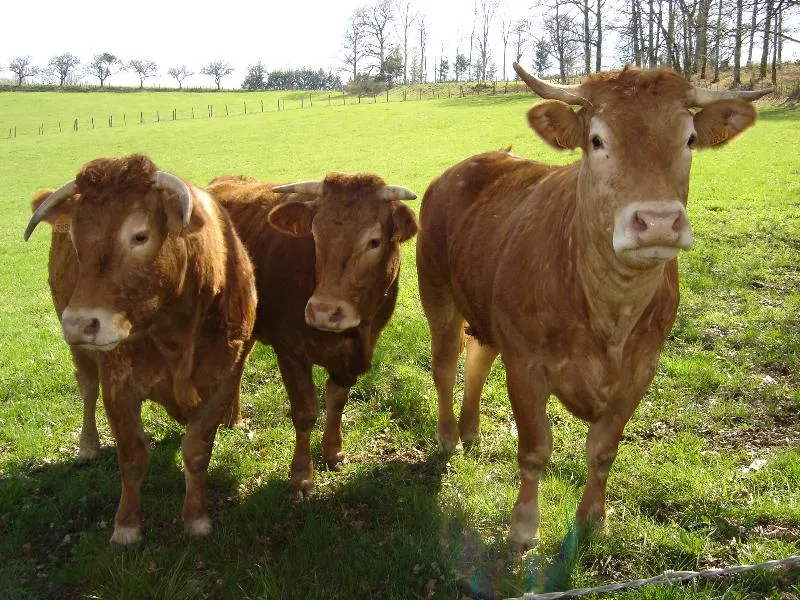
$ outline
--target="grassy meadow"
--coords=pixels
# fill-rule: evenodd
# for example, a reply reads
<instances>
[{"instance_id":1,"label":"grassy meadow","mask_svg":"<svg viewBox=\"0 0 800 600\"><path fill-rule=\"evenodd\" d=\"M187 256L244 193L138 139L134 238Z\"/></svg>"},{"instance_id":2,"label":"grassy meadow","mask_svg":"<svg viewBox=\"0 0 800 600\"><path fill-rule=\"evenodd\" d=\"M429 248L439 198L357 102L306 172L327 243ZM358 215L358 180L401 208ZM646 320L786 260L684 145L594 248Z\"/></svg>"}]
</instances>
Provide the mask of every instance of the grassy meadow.
<instances>
[{"instance_id":1,"label":"grassy meadow","mask_svg":"<svg viewBox=\"0 0 800 600\"><path fill-rule=\"evenodd\" d=\"M483 393L482 443L466 452L446 457L435 447L436 403L430 372L430 343L417 292L413 242L405 246L399 305L377 347L373 370L358 382L345 409L344 446L349 460L340 473L316 469L316 496L299 504L289 499L288 472L295 436L272 350L258 346L246 370L242 401L248 429L219 431L210 467L209 495L215 530L200 542L183 535L180 517L184 486L179 449L182 428L149 402L143 408L144 427L152 439L152 461L143 487L144 543L123 552L108 544L121 481L103 408L97 410L103 448L99 461L81 468L75 462L81 410L70 360L49 295L46 265L50 234L42 225L27 244L22 241L33 191L72 179L82 163L98 156L145 152L161 167L201 184L227 172L283 181L319 178L329 171L371 171L422 194L433 176L470 154L511 145L522 156L563 163L579 156L547 150L524 124L530 95L328 106L326 93L311 108L138 125L130 120L141 111L200 109L225 94L1 93L0 100L0 573L5 598L405 598L519 597L526 591L563 589L652 576L667 570L699 569L779 559L800 553L800 259L800 109L762 106L758 124L725 149L695 154L689 208L697 245L681 257L681 306L652 388L629 423L608 483L609 529L576 546L570 529L585 478L583 445L586 427L551 400L555 452L540 489L542 525L540 546L520 555L508 552L504 541L517 488L516 435L499 361ZM800 596L800 573L783 570L621 593L618 598L795 598ZM127 127L84 129L85 117L113 114L127 114ZM319 464L322 413L311 446ZM5 130L17 124L19 137L5 140ZM72 133L71 120L80 114L81 130ZM61 118L64 132L48 133Z\"/></svg>"}]
</instances>

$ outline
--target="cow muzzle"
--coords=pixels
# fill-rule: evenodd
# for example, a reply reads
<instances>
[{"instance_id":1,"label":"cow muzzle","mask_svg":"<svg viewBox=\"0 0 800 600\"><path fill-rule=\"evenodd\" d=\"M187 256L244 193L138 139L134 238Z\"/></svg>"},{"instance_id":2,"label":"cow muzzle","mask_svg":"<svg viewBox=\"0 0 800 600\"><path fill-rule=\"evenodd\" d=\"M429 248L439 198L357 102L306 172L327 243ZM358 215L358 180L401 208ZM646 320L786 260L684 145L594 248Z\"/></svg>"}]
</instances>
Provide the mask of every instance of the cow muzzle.
<instances>
[{"instance_id":1,"label":"cow muzzle","mask_svg":"<svg viewBox=\"0 0 800 600\"><path fill-rule=\"evenodd\" d=\"M131 323L121 315L102 308L86 309L78 309L74 310L67 307L62 314L61 320L63 337L69 345L89 350L108 351L113 349L130 336Z\"/></svg>"},{"instance_id":2,"label":"cow muzzle","mask_svg":"<svg viewBox=\"0 0 800 600\"><path fill-rule=\"evenodd\" d=\"M311 327L325 331L340 332L357 327L360 323L360 317L355 307L349 302L335 299L328 297L315 295L310 298L306 305L305 312L306 323Z\"/></svg>"},{"instance_id":3,"label":"cow muzzle","mask_svg":"<svg viewBox=\"0 0 800 600\"><path fill-rule=\"evenodd\" d=\"M615 221L613 237L613 247L620 260L639 266L643 266L673 260L682 249L690 249L693 243L691 227L684 205L677 201L666 201L633 202L620 211Z\"/></svg>"}]
</instances>

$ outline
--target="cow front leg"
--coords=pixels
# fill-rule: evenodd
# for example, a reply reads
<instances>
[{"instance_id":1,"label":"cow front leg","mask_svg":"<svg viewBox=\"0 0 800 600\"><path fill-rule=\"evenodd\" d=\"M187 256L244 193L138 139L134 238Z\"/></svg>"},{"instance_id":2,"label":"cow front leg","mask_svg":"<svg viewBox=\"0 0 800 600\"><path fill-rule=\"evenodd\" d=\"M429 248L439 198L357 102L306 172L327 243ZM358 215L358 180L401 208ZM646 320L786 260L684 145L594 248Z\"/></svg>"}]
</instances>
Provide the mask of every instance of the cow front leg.
<instances>
[{"instance_id":1,"label":"cow front leg","mask_svg":"<svg viewBox=\"0 0 800 600\"><path fill-rule=\"evenodd\" d=\"M292 420L296 434L296 443L290 471L290 485L292 496L298 500L312 495L314 486L313 477L313 463L311 458L310 443L311 433L319 413L318 399L313 382L311 364L304 359L278 354L278 364L290 403Z\"/></svg>"},{"instance_id":2,"label":"cow front leg","mask_svg":"<svg viewBox=\"0 0 800 600\"><path fill-rule=\"evenodd\" d=\"M519 493L512 512L509 539L510 544L524 547L532 544L538 537L540 514L538 499L539 480L551 456L553 444L550 424L546 411L548 395L544 382L544 375L540 370L507 365L507 382L510 400L518 432L518 460L521 480Z\"/></svg>"},{"instance_id":3,"label":"cow front leg","mask_svg":"<svg viewBox=\"0 0 800 600\"><path fill-rule=\"evenodd\" d=\"M141 505L140 488L148 467L150 456L150 451L141 422L141 400L122 393L109 392L109 386L104 385L103 399L109 423L116 442L117 453L122 482L120 501L116 512L111 542L125 546L139 542L142 538L141 527Z\"/></svg>"},{"instance_id":4,"label":"cow front leg","mask_svg":"<svg viewBox=\"0 0 800 600\"><path fill-rule=\"evenodd\" d=\"M479 437L480 425L480 401L483 388L498 353L496 349L488 345L481 345L476 338L468 335L466 345L466 360L464 378L464 395L459 418L459 431L461 440L466 444L473 441Z\"/></svg>"},{"instance_id":5,"label":"cow front leg","mask_svg":"<svg viewBox=\"0 0 800 600\"><path fill-rule=\"evenodd\" d=\"M609 473L616 456L620 439L626 424L639 401L630 404L613 405L595 422L590 424L587 436L586 447L587 481L577 512L577 521L580 526L586 528L604 523L606 514L605 499L606 486Z\"/></svg>"},{"instance_id":6,"label":"cow front leg","mask_svg":"<svg viewBox=\"0 0 800 600\"><path fill-rule=\"evenodd\" d=\"M228 409L223 419L223 425L230 427L244 427L244 422L241 411L241 389L243 376L243 372L250 354L251 354L256 341L254 338L249 340L244 344L241 355L234 372L233 377L236 383L232 393L232 400Z\"/></svg>"},{"instance_id":7,"label":"cow front leg","mask_svg":"<svg viewBox=\"0 0 800 600\"><path fill-rule=\"evenodd\" d=\"M212 528L207 506L207 472L217 427L222 415L218 415L213 424L209 421L209 415L205 414L198 420L193 420L189 425L181 445L181 449L184 466L185 484L186 488L182 516L185 531L190 535L198 537L207 535L211 532Z\"/></svg>"},{"instance_id":8,"label":"cow front leg","mask_svg":"<svg viewBox=\"0 0 800 600\"><path fill-rule=\"evenodd\" d=\"M340 386L329 378L326 385L326 413L325 426L322 441L322 447L323 457L329 469L339 471L344 458L342 450L342 430L341 425L343 409L347 400L350 388Z\"/></svg>"},{"instance_id":9,"label":"cow front leg","mask_svg":"<svg viewBox=\"0 0 800 600\"><path fill-rule=\"evenodd\" d=\"M96 422L96 408L99 395L99 374L97 365L93 358L82 351L72 349L72 354L75 367L75 375L82 400L82 426L79 440L78 463L86 463L94 460L99 456L100 442Z\"/></svg>"}]
</instances>

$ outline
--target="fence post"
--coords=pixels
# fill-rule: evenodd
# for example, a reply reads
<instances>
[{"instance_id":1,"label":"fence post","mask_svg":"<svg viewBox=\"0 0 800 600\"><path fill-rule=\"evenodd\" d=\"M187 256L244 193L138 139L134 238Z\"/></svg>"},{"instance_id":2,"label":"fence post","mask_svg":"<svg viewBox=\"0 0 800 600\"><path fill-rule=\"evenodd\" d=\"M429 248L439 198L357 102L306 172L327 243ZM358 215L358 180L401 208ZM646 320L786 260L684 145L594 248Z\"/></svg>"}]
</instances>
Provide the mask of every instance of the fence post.
<instances>
[{"instance_id":1,"label":"fence post","mask_svg":"<svg viewBox=\"0 0 800 600\"><path fill-rule=\"evenodd\" d=\"M342 97L343 105L346 105L345 95L344 88L342 88Z\"/></svg>"},{"instance_id":2,"label":"fence post","mask_svg":"<svg viewBox=\"0 0 800 600\"><path fill-rule=\"evenodd\" d=\"M95 118L91 117L92 128L94 129L95 128L94 119Z\"/></svg>"},{"instance_id":3,"label":"fence post","mask_svg":"<svg viewBox=\"0 0 800 600\"><path fill-rule=\"evenodd\" d=\"M242 103L244 104L244 113L246 116L247 112L247 107L246 102Z\"/></svg>"},{"instance_id":4,"label":"fence post","mask_svg":"<svg viewBox=\"0 0 800 600\"><path fill-rule=\"evenodd\" d=\"M125 125L127 124L126 117L126 113L123 113L123 124Z\"/></svg>"},{"instance_id":5,"label":"fence post","mask_svg":"<svg viewBox=\"0 0 800 600\"><path fill-rule=\"evenodd\" d=\"M304 108L304 100L302 96L301 97L301 109Z\"/></svg>"},{"instance_id":6,"label":"fence post","mask_svg":"<svg viewBox=\"0 0 800 600\"><path fill-rule=\"evenodd\" d=\"M280 99L278 99L277 102L277 110L280 111Z\"/></svg>"},{"instance_id":7,"label":"fence post","mask_svg":"<svg viewBox=\"0 0 800 600\"><path fill-rule=\"evenodd\" d=\"M74 119L73 129L74 131L78 131L78 118Z\"/></svg>"},{"instance_id":8,"label":"fence post","mask_svg":"<svg viewBox=\"0 0 800 600\"><path fill-rule=\"evenodd\" d=\"M157 111L157 122L160 122L160 113L161 112Z\"/></svg>"},{"instance_id":9,"label":"fence post","mask_svg":"<svg viewBox=\"0 0 800 600\"><path fill-rule=\"evenodd\" d=\"M61 121L58 122L59 129L59 133L63 132L62 131L61 126Z\"/></svg>"},{"instance_id":10,"label":"fence post","mask_svg":"<svg viewBox=\"0 0 800 600\"><path fill-rule=\"evenodd\" d=\"M228 107L227 103L226 105L225 103L225 108L226 116L229 116Z\"/></svg>"},{"instance_id":11,"label":"fence post","mask_svg":"<svg viewBox=\"0 0 800 600\"><path fill-rule=\"evenodd\" d=\"M263 99L261 99L261 111L263 114L264 110L264 106Z\"/></svg>"},{"instance_id":12,"label":"fence post","mask_svg":"<svg viewBox=\"0 0 800 600\"><path fill-rule=\"evenodd\" d=\"M406 101L407 97L407 94L405 88L403 91L403 101Z\"/></svg>"},{"instance_id":13,"label":"fence post","mask_svg":"<svg viewBox=\"0 0 800 600\"><path fill-rule=\"evenodd\" d=\"M386 98L387 104L389 101L389 89L387 85L386 94Z\"/></svg>"},{"instance_id":14,"label":"fence post","mask_svg":"<svg viewBox=\"0 0 800 600\"><path fill-rule=\"evenodd\" d=\"M194 119L195 118L194 107L191 108L192 119Z\"/></svg>"},{"instance_id":15,"label":"fence post","mask_svg":"<svg viewBox=\"0 0 800 600\"><path fill-rule=\"evenodd\" d=\"M140 124L143 124L143 111L140 111Z\"/></svg>"},{"instance_id":16,"label":"fence post","mask_svg":"<svg viewBox=\"0 0 800 600\"><path fill-rule=\"evenodd\" d=\"M18 127L14 126L14 138L18 137L17 136L17 128Z\"/></svg>"},{"instance_id":17,"label":"fence post","mask_svg":"<svg viewBox=\"0 0 800 600\"><path fill-rule=\"evenodd\" d=\"M109 118L109 127L113 127L113 115L110 115Z\"/></svg>"},{"instance_id":18,"label":"fence post","mask_svg":"<svg viewBox=\"0 0 800 600\"><path fill-rule=\"evenodd\" d=\"M329 100L329 107L331 104L331 95L329 92L328 102Z\"/></svg>"}]
</instances>

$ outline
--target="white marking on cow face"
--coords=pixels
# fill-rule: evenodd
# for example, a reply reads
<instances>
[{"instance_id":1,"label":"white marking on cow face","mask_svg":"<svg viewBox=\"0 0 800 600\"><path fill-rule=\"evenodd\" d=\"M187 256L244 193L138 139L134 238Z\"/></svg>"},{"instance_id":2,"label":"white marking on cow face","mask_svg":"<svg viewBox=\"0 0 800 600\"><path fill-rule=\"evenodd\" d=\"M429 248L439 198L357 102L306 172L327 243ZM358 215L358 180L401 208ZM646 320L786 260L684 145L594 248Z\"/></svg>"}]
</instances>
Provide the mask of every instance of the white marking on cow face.
<instances>
[{"instance_id":1,"label":"white marking on cow face","mask_svg":"<svg viewBox=\"0 0 800 600\"><path fill-rule=\"evenodd\" d=\"M685 207L688 185L694 129L692 117L687 111L671 121L673 126L640 122L631 127L645 139L624 139L625 131L618 131L597 115L591 117L586 148L586 161L590 174L590 185L585 189L595 202L604 229L612 232L612 247L618 258L628 265L640 268L654 266L675 258L681 249L689 249L694 241ZM632 126L623 119L618 119L619 127Z\"/></svg>"},{"instance_id":2,"label":"white marking on cow face","mask_svg":"<svg viewBox=\"0 0 800 600\"><path fill-rule=\"evenodd\" d=\"M149 214L143 211L135 211L125 218L118 232L117 239L120 246L124 252L129 252L134 256L143 257L150 256L160 245L160 239L155 239L159 233L154 228Z\"/></svg>"},{"instance_id":3,"label":"white marking on cow face","mask_svg":"<svg viewBox=\"0 0 800 600\"><path fill-rule=\"evenodd\" d=\"M66 342L72 346L99 351L108 351L113 349L130 336L132 326L129 320L122 314L98 307L73 309L68 306L63 312L61 318L63 336Z\"/></svg>"}]
</instances>

